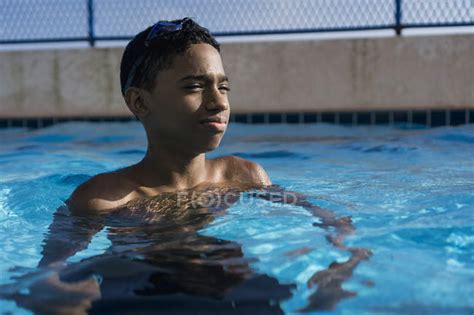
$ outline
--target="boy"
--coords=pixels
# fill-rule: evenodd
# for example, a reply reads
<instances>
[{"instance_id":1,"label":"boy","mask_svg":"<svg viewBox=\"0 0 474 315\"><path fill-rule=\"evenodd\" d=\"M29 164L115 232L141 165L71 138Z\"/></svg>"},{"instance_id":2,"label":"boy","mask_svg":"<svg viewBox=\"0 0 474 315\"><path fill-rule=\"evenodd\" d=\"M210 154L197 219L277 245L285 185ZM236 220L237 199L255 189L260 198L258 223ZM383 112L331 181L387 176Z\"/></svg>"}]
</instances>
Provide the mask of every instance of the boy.
<instances>
[{"instance_id":1,"label":"boy","mask_svg":"<svg viewBox=\"0 0 474 315\"><path fill-rule=\"evenodd\" d=\"M208 31L188 18L167 22L160 22L140 33L127 45L122 58L120 75L122 92L128 107L144 126L148 141L148 150L143 160L134 165L111 172L97 175L78 187L74 192L68 202L70 209L77 212L90 211L107 211L121 206L133 199L152 197L164 192L218 185L242 185L256 187L271 185L271 181L262 167L256 163L233 156L229 156L206 160L205 153L217 148L226 130L230 112L230 105L228 96L230 83L225 74L220 55L220 46Z\"/></svg>"}]
</instances>

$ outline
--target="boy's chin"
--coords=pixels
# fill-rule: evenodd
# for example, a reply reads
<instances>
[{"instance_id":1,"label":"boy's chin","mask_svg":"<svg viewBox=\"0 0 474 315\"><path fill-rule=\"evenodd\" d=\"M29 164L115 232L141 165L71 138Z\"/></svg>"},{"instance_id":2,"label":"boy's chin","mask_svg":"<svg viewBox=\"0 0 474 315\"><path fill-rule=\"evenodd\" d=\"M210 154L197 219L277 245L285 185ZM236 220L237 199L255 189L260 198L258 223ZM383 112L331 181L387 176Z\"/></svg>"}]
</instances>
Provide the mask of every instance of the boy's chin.
<instances>
[{"instance_id":1,"label":"boy's chin","mask_svg":"<svg viewBox=\"0 0 474 315\"><path fill-rule=\"evenodd\" d=\"M218 144L212 145L210 145L205 148L203 153L213 151L219 147L219 142Z\"/></svg>"},{"instance_id":2,"label":"boy's chin","mask_svg":"<svg viewBox=\"0 0 474 315\"><path fill-rule=\"evenodd\" d=\"M202 153L208 152L212 151L216 149L220 146L220 139L218 140L206 143L203 147L202 145Z\"/></svg>"},{"instance_id":3,"label":"boy's chin","mask_svg":"<svg viewBox=\"0 0 474 315\"><path fill-rule=\"evenodd\" d=\"M190 138L189 141L190 145L188 145L188 148L198 154L212 151L216 149L220 146L223 135L221 134L217 134L210 137L200 137Z\"/></svg>"}]
</instances>

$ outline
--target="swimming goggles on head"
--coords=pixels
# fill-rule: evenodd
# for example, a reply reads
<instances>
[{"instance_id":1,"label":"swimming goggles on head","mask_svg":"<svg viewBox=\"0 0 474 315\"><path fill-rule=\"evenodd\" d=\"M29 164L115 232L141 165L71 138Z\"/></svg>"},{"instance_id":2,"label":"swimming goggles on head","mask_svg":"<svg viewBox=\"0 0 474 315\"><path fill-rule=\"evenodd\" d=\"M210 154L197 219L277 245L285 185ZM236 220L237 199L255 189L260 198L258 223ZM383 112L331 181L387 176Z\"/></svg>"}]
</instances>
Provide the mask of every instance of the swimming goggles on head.
<instances>
[{"instance_id":1,"label":"swimming goggles on head","mask_svg":"<svg viewBox=\"0 0 474 315\"><path fill-rule=\"evenodd\" d=\"M147 48L158 38L163 35L175 32L181 30L183 26L186 21L190 20L189 18L185 18L177 22L159 21L153 25L144 42L145 49ZM136 74L137 70L141 64L145 60L146 50L136 61L133 65L130 71L126 82L123 88L123 94L129 88L133 81Z\"/></svg>"},{"instance_id":2,"label":"swimming goggles on head","mask_svg":"<svg viewBox=\"0 0 474 315\"><path fill-rule=\"evenodd\" d=\"M155 24L154 24L145 41L144 44L147 48L153 41L153 40L164 34L173 32L178 31L182 29L184 23L189 20L189 18L185 18L178 22L176 22L160 21Z\"/></svg>"}]
</instances>

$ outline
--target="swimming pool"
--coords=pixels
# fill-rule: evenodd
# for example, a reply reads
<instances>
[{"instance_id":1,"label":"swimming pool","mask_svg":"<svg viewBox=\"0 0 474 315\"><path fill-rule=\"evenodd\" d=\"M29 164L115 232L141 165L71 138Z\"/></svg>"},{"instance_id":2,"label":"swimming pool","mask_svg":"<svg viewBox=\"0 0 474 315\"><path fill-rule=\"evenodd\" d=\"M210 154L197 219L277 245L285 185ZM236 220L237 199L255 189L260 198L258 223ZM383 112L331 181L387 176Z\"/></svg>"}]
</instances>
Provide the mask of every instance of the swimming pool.
<instances>
[{"instance_id":1,"label":"swimming pool","mask_svg":"<svg viewBox=\"0 0 474 315\"><path fill-rule=\"evenodd\" d=\"M337 217L351 216L355 231L344 240L344 245L371 250L372 255L355 266L337 289L340 298L329 295L335 305L317 306L325 297L317 294L318 284L308 288L307 282L319 271L347 262L351 256L349 252L333 246L325 237L333 231L317 227L318 219L300 206L274 203L244 193L238 203L201 227L198 232L200 239L211 240L208 247L217 242L242 254L228 258L239 265L244 259L252 272L265 277L265 281L248 281L235 299L250 300L255 310L264 309L256 302L261 301L273 306L268 312L293 313L303 308L314 314L472 314L474 310L474 226L474 125L428 129L380 126L347 127L328 124L286 125L252 125L232 124L219 149L207 156L236 155L259 162L268 172L273 182L289 190L305 194L311 203L334 212ZM76 186L94 174L110 170L139 161L146 146L144 133L138 122L116 123L69 122L31 131L19 128L0 130L0 283L28 294L27 287L35 278L14 278L33 272L40 258L41 244L54 213ZM94 237L89 247L67 260L72 264L80 264L80 260L103 254L111 244L105 228ZM0 300L2 313L31 314L10 300ZM271 297L268 288L282 289L279 298ZM128 305L115 296L112 300L123 310ZM178 305L182 300L174 300L168 295L167 305ZM202 305L189 298L188 308ZM196 277L193 281L202 282L207 280ZM0 292L5 293L5 285Z\"/></svg>"}]
</instances>

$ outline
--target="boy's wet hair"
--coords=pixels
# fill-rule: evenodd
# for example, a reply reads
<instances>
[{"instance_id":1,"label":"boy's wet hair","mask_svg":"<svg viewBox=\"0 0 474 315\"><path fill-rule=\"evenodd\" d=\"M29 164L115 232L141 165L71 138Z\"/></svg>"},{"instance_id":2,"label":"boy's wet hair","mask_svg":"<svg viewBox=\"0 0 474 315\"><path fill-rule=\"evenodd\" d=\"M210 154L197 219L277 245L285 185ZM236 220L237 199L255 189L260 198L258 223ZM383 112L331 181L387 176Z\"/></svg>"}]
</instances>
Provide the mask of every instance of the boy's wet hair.
<instances>
[{"instance_id":1,"label":"boy's wet hair","mask_svg":"<svg viewBox=\"0 0 474 315\"><path fill-rule=\"evenodd\" d=\"M139 33L130 41L126 47L122 57L120 69L120 78L122 94L125 95L126 85L135 63L141 58L143 59L136 68L129 86L144 88L150 91L153 89L158 72L169 68L175 56L183 54L192 44L206 43L212 46L220 52L220 45L210 33L209 30L201 26L190 18L185 18L183 25L181 30L163 34L153 40L149 47L145 47L145 41L153 26L151 26ZM179 19L166 22L179 22L184 20L184 19Z\"/></svg>"}]
</instances>

